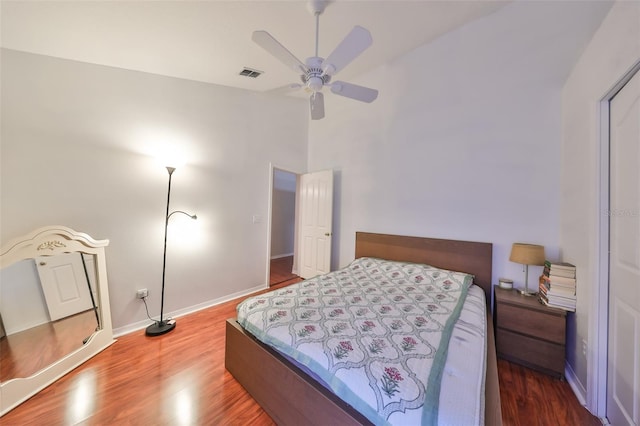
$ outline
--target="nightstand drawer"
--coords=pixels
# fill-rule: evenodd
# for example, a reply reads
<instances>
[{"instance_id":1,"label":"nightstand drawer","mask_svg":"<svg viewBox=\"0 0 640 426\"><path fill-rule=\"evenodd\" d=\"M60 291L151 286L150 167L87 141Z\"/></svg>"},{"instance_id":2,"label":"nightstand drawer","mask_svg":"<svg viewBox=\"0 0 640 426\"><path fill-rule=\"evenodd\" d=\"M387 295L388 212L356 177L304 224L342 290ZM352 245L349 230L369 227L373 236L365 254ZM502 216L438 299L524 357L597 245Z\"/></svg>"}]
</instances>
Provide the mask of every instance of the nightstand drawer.
<instances>
[{"instance_id":1,"label":"nightstand drawer","mask_svg":"<svg viewBox=\"0 0 640 426\"><path fill-rule=\"evenodd\" d=\"M498 356L525 364L534 368L538 367L561 376L564 374L565 358L565 346L535 339L523 335L498 328L496 330L497 350Z\"/></svg>"},{"instance_id":2,"label":"nightstand drawer","mask_svg":"<svg viewBox=\"0 0 640 426\"><path fill-rule=\"evenodd\" d=\"M564 344L565 340L565 334L566 322L565 317L543 312L502 303L498 306L497 327L513 331L560 344Z\"/></svg>"}]
</instances>

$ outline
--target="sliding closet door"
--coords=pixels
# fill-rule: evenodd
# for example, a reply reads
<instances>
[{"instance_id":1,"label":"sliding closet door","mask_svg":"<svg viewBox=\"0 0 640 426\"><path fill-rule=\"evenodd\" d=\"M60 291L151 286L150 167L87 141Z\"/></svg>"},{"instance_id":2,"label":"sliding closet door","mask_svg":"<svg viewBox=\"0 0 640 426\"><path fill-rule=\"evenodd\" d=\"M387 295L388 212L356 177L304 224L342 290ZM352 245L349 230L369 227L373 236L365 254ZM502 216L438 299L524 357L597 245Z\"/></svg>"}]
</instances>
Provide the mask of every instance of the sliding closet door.
<instances>
[{"instance_id":1,"label":"sliding closet door","mask_svg":"<svg viewBox=\"0 0 640 426\"><path fill-rule=\"evenodd\" d=\"M638 72L610 102L610 196L609 315L609 323L607 399L607 417L612 425L640 425L640 419L640 72Z\"/></svg>"}]
</instances>

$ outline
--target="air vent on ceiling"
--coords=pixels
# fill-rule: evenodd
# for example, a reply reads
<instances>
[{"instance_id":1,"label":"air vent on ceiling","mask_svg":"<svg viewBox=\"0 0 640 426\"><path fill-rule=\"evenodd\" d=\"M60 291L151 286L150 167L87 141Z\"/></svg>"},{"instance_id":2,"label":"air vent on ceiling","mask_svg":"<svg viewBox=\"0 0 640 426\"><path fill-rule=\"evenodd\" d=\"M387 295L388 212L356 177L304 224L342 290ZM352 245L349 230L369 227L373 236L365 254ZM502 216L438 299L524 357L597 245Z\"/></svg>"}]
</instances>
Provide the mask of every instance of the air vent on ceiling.
<instances>
[{"instance_id":1,"label":"air vent on ceiling","mask_svg":"<svg viewBox=\"0 0 640 426\"><path fill-rule=\"evenodd\" d=\"M262 74L264 72L246 67L239 73L239 75L254 78L256 78Z\"/></svg>"}]
</instances>

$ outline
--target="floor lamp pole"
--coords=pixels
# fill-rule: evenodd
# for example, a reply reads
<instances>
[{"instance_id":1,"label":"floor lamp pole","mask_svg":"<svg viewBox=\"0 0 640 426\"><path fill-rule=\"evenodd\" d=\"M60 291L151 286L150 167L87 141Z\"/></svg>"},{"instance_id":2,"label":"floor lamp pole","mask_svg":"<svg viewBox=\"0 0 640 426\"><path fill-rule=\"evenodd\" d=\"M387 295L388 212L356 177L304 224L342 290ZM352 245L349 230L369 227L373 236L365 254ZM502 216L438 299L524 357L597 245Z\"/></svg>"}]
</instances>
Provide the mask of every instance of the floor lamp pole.
<instances>
[{"instance_id":1,"label":"floor lamp pole","mask_svg":"<svg viewBox=\"0 0 640 426\"><path fill-rule=\"evenodd\" d=\"M172 174L176 169L173 167L166 167L169 175L166 212L165 219L164 246L163 259L162 280L161 303L160 320L146 328L146 335L153 336L164 334L174 329L176 324L175 321L164 322L163 318L164 297L165 287L165 276L166 262L167 240L168 223L170 216L169 210L170 206L171 182Z\"/></svg>"}]
</instances>

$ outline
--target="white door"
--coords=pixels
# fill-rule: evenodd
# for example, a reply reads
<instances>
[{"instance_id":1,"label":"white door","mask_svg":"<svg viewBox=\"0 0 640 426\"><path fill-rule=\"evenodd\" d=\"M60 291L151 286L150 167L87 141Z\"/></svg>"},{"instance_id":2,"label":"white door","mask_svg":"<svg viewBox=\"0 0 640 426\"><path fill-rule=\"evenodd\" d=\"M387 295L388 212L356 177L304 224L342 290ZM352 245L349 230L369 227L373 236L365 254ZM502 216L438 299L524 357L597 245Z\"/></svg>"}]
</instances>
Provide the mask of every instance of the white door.
<instances>
[{"instance_id":1,"label":"white door","mask_svg":"<svg viewBox=\"0 0 640 426\"><path fill-rule=\"evenodd\" d=\"M633 77L610 102L610 205L609 306L609 328L607 380L607 417L612 425L640 425L640 155L640 72Z\"/></svg>"},{"instance_id":2,"label":"white door","mask_svg":"<svg viewBox=\"0 0 640 426\"><path fill-rule=\"evenodd\" d=\"M51 321L53 321L91 309L93 305L82 261L78 253L70 253L53 256L42 256L35 259L43 291L49 312ZM94 265L87 262L87 270L91 278Z\"/></svg>"},{"instance_id":3,"label":"white door","mask_svg":"<svg viewBox=\"0 0 640 426\"><path fill-rule=\"evenodd\" d=\"M306 279L330 272L332 223L333 177L333 170L328 170L300 175L300 193L299 244L300 256L298 256L298 265L299 275Z\"/></svg>"}]
</instances>

